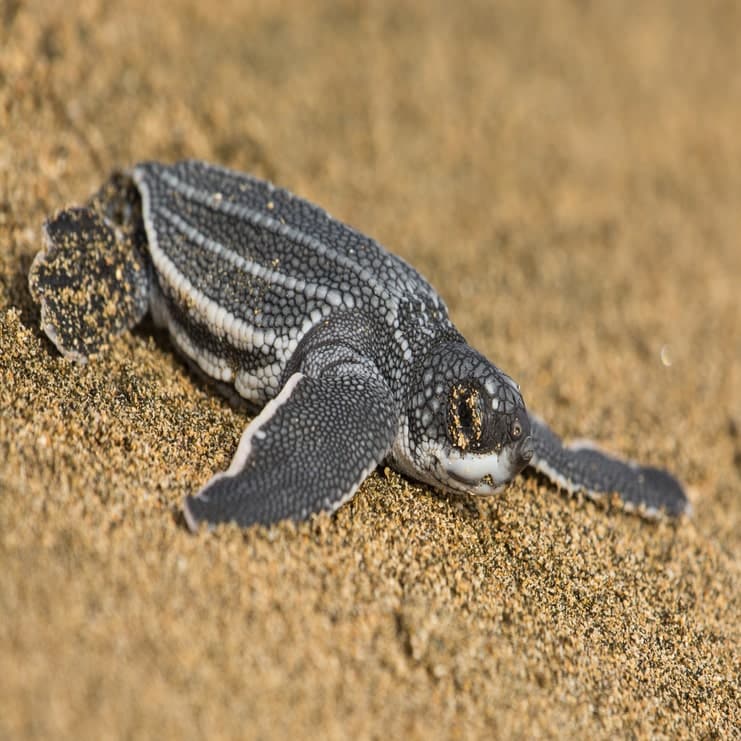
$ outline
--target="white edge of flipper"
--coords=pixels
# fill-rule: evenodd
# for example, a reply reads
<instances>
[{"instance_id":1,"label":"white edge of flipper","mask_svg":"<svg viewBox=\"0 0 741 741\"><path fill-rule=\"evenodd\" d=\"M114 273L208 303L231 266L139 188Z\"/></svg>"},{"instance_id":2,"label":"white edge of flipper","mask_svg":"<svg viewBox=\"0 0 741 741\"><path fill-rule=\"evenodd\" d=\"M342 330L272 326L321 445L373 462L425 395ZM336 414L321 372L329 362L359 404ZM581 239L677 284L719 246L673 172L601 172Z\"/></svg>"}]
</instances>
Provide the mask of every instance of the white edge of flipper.
<instances>
[{"instance_id":1,"label":"white edge of flipper","mask_svg":"<svg viewBox=\"0 0 741 741\"><path fill-rule=\"evenodd\" d=\"M210 486L212 482L221 478L238 474L244 467L252 450L252 442L254 438L261 439L266 435L261 429L274 415L280 406L288 400L297 384L306 376L298 371L292 375L278 395L268 402L260 412L248 425L243 433L231 463L227 470L214 475L196 494L194 498L204 498L204 492ZM194 533L198 532L199 523L193 516L189 510L186 498L183 508L184 516L189 529Z\"/></svg>"},{"instance_id":2,"label":"white edge of flipper","mask_svg":"<svg viewBox=\"0 0 741 741\"><path fill-rule=\"evenodd\" d=\"M606 497L611 495L607 492L597 491L576 485L555 469L542 461L536 466L528 464L536 470L540 470L549 480L572 495L582 494L588 499L597 503L604 502ZM580 438L571 440L567 443L560 437L564 449L576 452L583 450L593 450L612 460L625 465L634 470L640 469L644 467L641 463L608 450L598 443L588 438ZM656 508L637 505L621 500L620 507L624 512L639 514L646 519L657 520L664 517L664 511ZM678 482L679 486L685 491L686 505L682 515L690 519L693 514L693 506L687 494L687 487ZM528 411L528 415L540 424L550 429L546 422L538 415Z\"/></svg>"}]
</instances>

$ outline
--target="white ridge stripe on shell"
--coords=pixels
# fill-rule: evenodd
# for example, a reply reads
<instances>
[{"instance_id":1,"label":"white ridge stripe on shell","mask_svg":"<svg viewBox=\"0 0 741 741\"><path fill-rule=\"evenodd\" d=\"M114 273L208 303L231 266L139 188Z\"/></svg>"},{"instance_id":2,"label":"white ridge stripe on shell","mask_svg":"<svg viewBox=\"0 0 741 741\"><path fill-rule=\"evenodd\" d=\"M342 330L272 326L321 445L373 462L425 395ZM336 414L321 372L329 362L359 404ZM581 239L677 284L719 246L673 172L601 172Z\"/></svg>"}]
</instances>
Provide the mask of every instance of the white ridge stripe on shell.
<instances>
[{"instance_id":1,"label":"white ridge stripe on shell","mask_svg":"<svg viewBox=\"0 0 741 741\"><path fill-rule=\"evenodd\" d=\"M227 360L216 356L194 343L191 336L172 316L162 296L158 290L153 296L151 303L152 313L155 319L155 323L168 329L171 338L181 352L194 361L205 373L219 381L230 382L234 380L232 370Z\"/></svg>"},{"instance_id":2,"label":"white ridge stripe on shell","mask_svg":"<svg viewBox=\"0 0 741 741\"><path fill-rule=\"evenodd\" d=\"M230 263L244 272L254 277L304 295L308 300L315 299L320 285L315 283L292 277L254 261L250 261L228 249L226 246L207 236L180 216L163 206L158 211L168 222L174 226L182 233L201 247ZM334 289L328 289L323 301L333 307L339 307L343 302L342 295Z\"/></svg>"},{"instance_id":3,"label":"white ridge stripe on shell","mask_svg":"<svg viewBox=\"0 0 741 741\"><path fill-rule=\"evenodd\" d=\"M142 212L147 232L150 255L160 277L173 293L187 297L193 306L194 314L210 327L217 335L220 330L237 349L250 349L262 346L268 337L273 336L272 347L285 358L290 357L300 338L278 337L272 329L262 329L249 324L226 310L199 290L182 273L159 245L156 230L152 225L149 192L144 182L139 182L139 187L142 194ZM311 325L307 321L301 329L305 332Z\"/></svg>"},{"instance_id":4,"label":"white ridge stripe on shell","mask_svg":"<svg viewBox=\"0 0 741 741\"><path fill-rule=\"evenodd\" d=\"M361 266L355 261L340 253L327 244L293 226L282 222L261 211L252 209L244 205L223 199L215 200L213 192L205 191L183 182L171 172L164 170L158 174L166 183L183 196L205 207L245 219L256 226L263 227L275 234L283 235L303 246L309 247L319 255L356 274L360 280L370 286L375 294L391 307L394 320L398 313L399 303L398 297L394 296L383 283L376 279L369 268ZM343 300L347 297L352 298L350 294L342 295ZM333 219L325 210L326 218ZM351 304L348 308L354 308Z\"/></svg>"},{"instance_id":5,"label":"white ridge stripe on shell","mask_svg":"<svg viewBox=\"0 0 741 741\"><path fill-rule=\"evenodd\" d=\"M236 373L227 359L217 356L193 342L193 338L172 316L159 290L155 288L151 306L156 325L168 328L171 338L180 351L196 363L203 372L216 380L232 384L241 397L257 404L262 404L268 396L278 388L278 383L281 373L280 363L276 362L263 366L249 369L239 368Z\"/></svg>"},{"instance_id":6,"label":"white ridge stripe on shell","mask_svg":"<svg viewBox=\"0 0 741 741\"><path fill-rule=\"evenodd\" d=\"M298 341L287 337L280 337L270 328L260 328L247 322L230 312L200 291L184 275L159 246L154 247L150 241L150 252L158 270L172 290L178 294L184 294L192 301L192 313L210 327L214 334L224 336L238 349L249 349L261 346L267 342L276 352L286 358L290 356ZM194 240L197 232L186 232L186 236ZM169 213L164 208L159 213ZM180 228L180 224L172 224Z\"/></svg>"}]
</instances>

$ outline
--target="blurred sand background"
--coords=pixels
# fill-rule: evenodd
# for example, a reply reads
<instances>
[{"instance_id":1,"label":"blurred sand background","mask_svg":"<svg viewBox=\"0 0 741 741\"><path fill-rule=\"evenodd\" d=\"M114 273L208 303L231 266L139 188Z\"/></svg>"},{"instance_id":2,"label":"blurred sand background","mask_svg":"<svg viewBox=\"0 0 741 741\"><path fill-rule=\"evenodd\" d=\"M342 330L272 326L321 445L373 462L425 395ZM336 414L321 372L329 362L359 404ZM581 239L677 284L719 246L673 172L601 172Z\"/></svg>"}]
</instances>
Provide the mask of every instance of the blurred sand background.
<instances>
[{"instance_id":1,"label":"blurred sand background","mask_svg":"<svg viewBox=\"0 0 741 741\"><path fill-rule=\"evenodd\" d=\"M739 738L741 481L741 8L737 2L348 2L54 2L1 0L0 13L0 737L5 738L369 738L576 737ZM181 498L228 464L247 419L189 373L149 322L82 369L65 362L42 335L25 283L44 215L90 194L112 168L149 158L175 160L186 156L210 160L268 177L329 209L408 259L438 287L467 338L519 381L527 402L566 436L589 436L631 457L666 466L688 483L696 516L689 523L655 525L563 495L534 478L522 478L494 501L447 497L381 469L337 515L294 526L189 536L179 515Z\"/></svg>"}]
</instances>

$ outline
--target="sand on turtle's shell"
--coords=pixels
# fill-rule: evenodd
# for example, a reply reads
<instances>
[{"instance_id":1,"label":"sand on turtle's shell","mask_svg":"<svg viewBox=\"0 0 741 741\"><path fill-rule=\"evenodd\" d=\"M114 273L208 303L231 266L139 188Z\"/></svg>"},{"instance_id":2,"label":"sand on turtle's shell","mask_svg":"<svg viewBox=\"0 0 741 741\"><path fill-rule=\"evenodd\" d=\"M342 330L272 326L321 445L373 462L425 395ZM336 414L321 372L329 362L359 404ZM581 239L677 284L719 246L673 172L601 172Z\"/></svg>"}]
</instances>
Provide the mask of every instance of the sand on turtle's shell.
<instances>
[{"instance_id":1,"label":"sand on turtle's shell","mask_svg":"<svg viewBox=\"0 0 741 741\"><path fill-rule=\"evenodd\" d=\"M628 12L618 4L512 3L278 3L145 3L5 3L0 9L0 710L0 737L512 737L732 737L739 733L739 548L741 541L741 249L741 138L739 4L648 1ZM520 382L527 402L565 435L592 436L629 456L668 467L689 484L695 515L691 522L655 525L561 495L535 478L521 479L496 500L444 497L381 468L337 515L302 524L191 536L183 525L180 502L227 464L248 418L190 375L149 321L82 368L61 359L41 332L26 282L45 214L91 195L113 168L150 158L172 160L187 156L215 161L276 180L372 235L417 266L439 289L464 335Z\"/></svg>"}]
</instances>

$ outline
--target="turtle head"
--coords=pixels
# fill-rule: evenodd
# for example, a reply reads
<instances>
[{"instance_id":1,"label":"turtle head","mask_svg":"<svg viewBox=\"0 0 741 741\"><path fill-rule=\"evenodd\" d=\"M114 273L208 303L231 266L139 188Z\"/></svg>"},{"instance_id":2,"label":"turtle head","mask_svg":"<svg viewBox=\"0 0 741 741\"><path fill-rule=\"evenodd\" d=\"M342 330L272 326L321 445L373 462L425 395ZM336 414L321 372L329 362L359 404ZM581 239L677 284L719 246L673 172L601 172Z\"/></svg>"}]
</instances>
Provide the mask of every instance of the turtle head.
<instances>
[{"instance_id":1,"label":"turtle head","mask_svg":"<svg viewBox=\"0 0 741 741\"><path fill-rule=\"evenodd\" d=\"M464 342L453 342L437 346L426 360L409 398L405 419L393 448L393 456L397 465L407 473L445 490L461 491L484 495L498 492L520 472L532 457L533 452L529 418L518 386L512 379Z\"/></svg>"}]
</instances>

